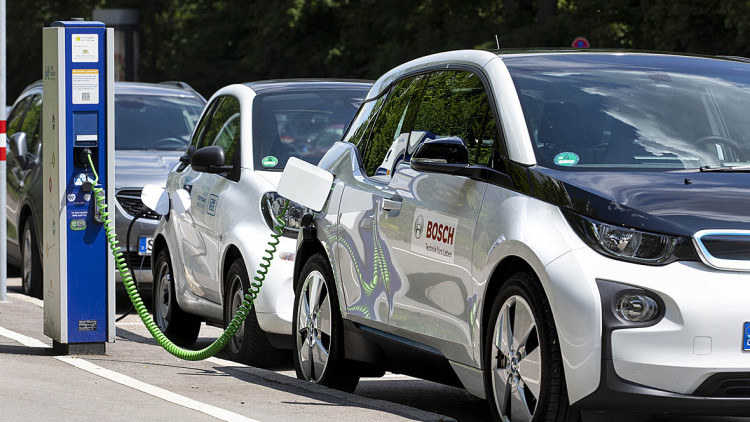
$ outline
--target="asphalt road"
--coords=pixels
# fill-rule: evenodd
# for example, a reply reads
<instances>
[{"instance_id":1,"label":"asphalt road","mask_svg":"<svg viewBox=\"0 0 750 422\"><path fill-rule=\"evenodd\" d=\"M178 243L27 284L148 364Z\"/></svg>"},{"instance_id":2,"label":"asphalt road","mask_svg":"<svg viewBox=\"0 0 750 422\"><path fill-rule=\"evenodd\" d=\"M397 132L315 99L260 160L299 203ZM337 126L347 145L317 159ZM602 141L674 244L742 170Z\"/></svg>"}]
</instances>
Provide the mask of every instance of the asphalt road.
<instances>
[{"instance_id":1,"label":"asphalt road","mask_svg":"<svg viewBox=\"0 0 750 422\"><path fill-rule=\"evenodd\" d=\"M267 370L254 368L224 360L221 356L200 362L186 362L173 357L158 347L136 315L130 315L117 324L117 342L107 345L107 355L101 356L55 357L49 348L51 340L43 335L42 302L20 295L19 279L9 279L9 303L0 303L0 420L74 420L93 419L110 421L157 419L161 421L226 420L262 421L291 420L351 420L364 421L426 420L490 421L488 405L462 390L395 374L361 380L354 394L347 394L297 380L294 373L291 353L285 354L277 367ZM671 422L675 421L748 422L750 418L689 417L676 416L651 418L652 422ZM202 326L198 347L206 346L222 332L218 328ZM129 308L126 296L118 295L118 316Z\"/></svg>"}]
</instances>

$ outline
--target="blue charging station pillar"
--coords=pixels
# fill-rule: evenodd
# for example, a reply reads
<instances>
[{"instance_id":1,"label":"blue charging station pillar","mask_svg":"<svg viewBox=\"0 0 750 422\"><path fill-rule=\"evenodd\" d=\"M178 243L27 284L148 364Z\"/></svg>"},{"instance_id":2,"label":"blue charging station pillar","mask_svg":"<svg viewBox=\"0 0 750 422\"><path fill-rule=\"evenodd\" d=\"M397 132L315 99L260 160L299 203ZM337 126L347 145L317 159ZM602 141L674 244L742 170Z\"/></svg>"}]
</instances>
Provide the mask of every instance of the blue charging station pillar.
<instances>
[{"instance_id":1,"label":"blue charging station pillar","mask_svg":"<svg viewBox=\"0 0 750 422\"><path fill-rule=\"evenodd\" d=\"M94 193L91 189L94 173L86 157L90 153L99 176L99 183L105 190L107 204L114 204L114 31L100 22L76 20L55 22L43 30L43 85L42 150L44 186L43 192L42 253L44 284L44 333L53 339L53 349L62 354L104 354L106 342L115 342L114 305L114 260L108 248L105 229L96 211Z\"/></svg>"}]
</instances>

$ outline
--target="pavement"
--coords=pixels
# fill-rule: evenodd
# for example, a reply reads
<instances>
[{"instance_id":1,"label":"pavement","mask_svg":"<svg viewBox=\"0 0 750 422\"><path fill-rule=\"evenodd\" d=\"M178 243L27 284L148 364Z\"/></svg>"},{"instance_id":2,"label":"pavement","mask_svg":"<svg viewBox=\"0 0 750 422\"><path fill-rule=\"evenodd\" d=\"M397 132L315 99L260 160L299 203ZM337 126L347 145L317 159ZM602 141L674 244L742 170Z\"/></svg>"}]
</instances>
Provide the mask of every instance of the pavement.
<instances>
[{"instance_id":1,"label":"pavement","mask_svg":"<svg viewBox=\"0 0 750 422\"><path fill-rule=\"evenodd\" d=\"M162 421L194 421L213 420L236 421L326 421L334 420L381 421L450 421L454 418L392 402L341 392L296 379L288 367L276 372L247 366L216 357L197 362L183 361L172 356L159 347L136 316L131 315L117 323L116 341L107 345L106 355L89 356L56 356L52 354L51 340L43 335L43 302L20 294L20 279L8 278L8 301L0 305L0 420L22 420L49 421L94 419L104 421L158 419ZM218 328L203 326L196 347L205 347L222 332Z\"/></svg>"}]
</instances>

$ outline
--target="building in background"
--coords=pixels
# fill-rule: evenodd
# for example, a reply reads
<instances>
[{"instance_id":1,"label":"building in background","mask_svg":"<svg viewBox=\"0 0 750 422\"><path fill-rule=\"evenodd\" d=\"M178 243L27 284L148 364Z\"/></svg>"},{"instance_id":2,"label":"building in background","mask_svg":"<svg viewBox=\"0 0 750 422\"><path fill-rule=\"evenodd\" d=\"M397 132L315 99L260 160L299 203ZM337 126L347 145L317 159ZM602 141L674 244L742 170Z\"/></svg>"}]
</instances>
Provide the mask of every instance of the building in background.
<instances>
[{"instance_id":1,"label":"building in background","mask_svg":"<svg viewBox=\"0 0 750 422\"><path fill-rule=\"evenodd\" d=\"M115 80L120 81L138 81L138 27L139 13L137 9L97 9L93 11L93 20L103 22L108 27L113 27L115 30Z\"/></svg>"}]
</instances>

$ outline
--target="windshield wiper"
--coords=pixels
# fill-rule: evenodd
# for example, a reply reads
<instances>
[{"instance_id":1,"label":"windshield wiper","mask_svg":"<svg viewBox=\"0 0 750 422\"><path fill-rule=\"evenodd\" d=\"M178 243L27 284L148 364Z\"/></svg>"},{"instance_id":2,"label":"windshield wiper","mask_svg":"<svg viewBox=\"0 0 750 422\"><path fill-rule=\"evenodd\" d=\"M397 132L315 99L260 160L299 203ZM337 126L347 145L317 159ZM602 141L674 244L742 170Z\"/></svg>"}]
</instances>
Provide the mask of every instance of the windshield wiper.
<instances>
[{"instance_id":1,"label":"windshield wiper","mask_svg":"<svg viewBox=\"0 0 750 422\"><path fill-rule=\"evenodd\" d=\"M750 166L736 166L718 167L702 166L698 169L702 172L750 172Z\"/></svg>"}]
</instances>

